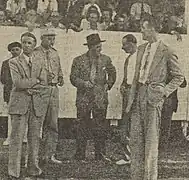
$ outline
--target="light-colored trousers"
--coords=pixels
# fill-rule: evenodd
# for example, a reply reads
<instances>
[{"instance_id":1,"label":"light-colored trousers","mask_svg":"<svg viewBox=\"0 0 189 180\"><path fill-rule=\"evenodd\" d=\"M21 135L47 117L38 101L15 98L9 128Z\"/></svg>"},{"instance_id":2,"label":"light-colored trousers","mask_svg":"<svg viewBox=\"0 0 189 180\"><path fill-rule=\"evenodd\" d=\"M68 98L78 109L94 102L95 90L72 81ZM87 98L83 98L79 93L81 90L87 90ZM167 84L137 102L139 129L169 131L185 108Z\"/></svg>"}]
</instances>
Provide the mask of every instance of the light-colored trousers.
<instances>
[{"instance_id":1,"label":"light-colored trousers","mask_svg":"<svg viewBox=\"0 0 189 180\"><path fill-rule=\"evenodd\" d=\"M35 116L34 110L32 104L31 104L29 108L27 113L23 115L19 115L13 114L11 116L12 127L12 131L10 137L9 152L8 173L10 175L15 177L19 177L20 176L21 162L22 148L22 144L25 132L25 130L28 124L28 132L27 136L28 140L28 163L27 167L28 169L28 173L31 175L39 175L40 171L41 171L38 165L38 155L39 151L40 135L41 128L44 117L44 116L39 117Z\"/></svg>"},{"instance_id":2,"label":"light-colored trousers","mask_svg":"<svg viewBox=\"0 0 189 180\"><path fill-rule=\"evenodd\" d=\"M47 112L43 125L43 137L44 149L43 147L44 153L44 157L46 158L50 158L54 153L55 155L57 147L58 141L58 122L59 104L59 90L57 86L52 86L51 89L51 94L48 106Z\"/></svg>"},{"instance_id":3,"label":"light-colored trousers","mask_svg":"<svg viewBox=\"0 0 189 180\"><path fill-rule=\"evenodd\" d=\"M147 103L147 92L146 94L147 87L144 85L138 89L138 92L132 108L131 123L130 141L131 157L131 180L157 180L158 174L158 151L159 133L160 123L161 111L163 103L164 102L161 103L155 107Z\"/></svg>"}]
</instances>

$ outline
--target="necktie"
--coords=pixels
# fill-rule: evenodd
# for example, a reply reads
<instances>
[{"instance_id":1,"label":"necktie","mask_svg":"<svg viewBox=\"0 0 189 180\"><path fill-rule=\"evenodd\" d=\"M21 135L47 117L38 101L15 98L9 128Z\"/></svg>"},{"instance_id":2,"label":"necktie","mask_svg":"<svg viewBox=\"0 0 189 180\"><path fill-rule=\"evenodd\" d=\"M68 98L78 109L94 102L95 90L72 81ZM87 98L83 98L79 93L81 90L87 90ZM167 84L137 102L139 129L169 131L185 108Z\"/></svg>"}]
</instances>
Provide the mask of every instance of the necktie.
<instances>
[{"instance_id":1,"label":"necktie","mask_svg":"<svg viewBox=\"0 0 189 180\"><path fill-rule=\"evenodd\" d=\"M93 58L91 68L90 81L94 84L95 84L96 72L96 60L94 59Z\"/></svg>"},{"instance_id":2,"label":"necktie","mask_svg":"<svg viewBox=\"0 0 189 180\"><path fill-rule=\"evenodd\" d=\"M29 57L28 66L29 66L30 76L31 77L32 64L31 57Z\"/></svg>"},{"instance_id":3,"label":"necktie","mask_svg":"<svg viewBox=\"0 0 189 180\"><path fill-rule=\"evenodd\" d=\"M142 82L145 78L147 74L147 70L149 62L149 58L150 54L151 44L148 44L146 51L146 54L144 60L144 64L142 68L142 73L141 78Z\"/></svg>"},{"instance_id":4,"label":"necktie","mask_svg":"<svg viewBox=\"0 0 189 180\"><path fill-rule=\"evenodd\" d=\"M131 54L128 54L130 55L126 58L124 66L124 84L127 84L128 74L127 72L129 71L127 71L128 67L129 60L131 56Z\"/></svg>"}]
</instances>

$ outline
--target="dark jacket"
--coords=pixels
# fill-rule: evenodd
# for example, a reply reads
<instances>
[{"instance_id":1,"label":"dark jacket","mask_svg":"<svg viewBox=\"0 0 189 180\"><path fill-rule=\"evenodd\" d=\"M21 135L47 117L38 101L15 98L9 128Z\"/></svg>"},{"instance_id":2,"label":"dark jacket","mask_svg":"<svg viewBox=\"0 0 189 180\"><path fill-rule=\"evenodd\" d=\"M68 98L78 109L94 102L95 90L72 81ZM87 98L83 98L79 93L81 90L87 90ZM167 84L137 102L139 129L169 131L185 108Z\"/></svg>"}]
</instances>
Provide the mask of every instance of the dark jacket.
<instances>
[{"instance_id":1,"label":"dark jacket","mask_svg":"<svg viewBox=\"0 0 189 180\"><path fill-rule=\"evenodd\" d=\"M11 90L12 90L12 84L13 84L10 71L9 62L10 59L3 61L1 69L1 75L0 79L2 84L4 85L3 90L3 96L4 102L9 103Z\"/></svg>"},{"instance_id":2,"label":"dark jacket","mask_svg":"<svg viewBox=\"0 0 189 180\"><path fill-rule=\"evenodd\" d=\"M86 81L90 81L91 65L90 59L88 53L86 53L82 55L77 57L73 60L73 62L71 70L70 80L73 86L77 87L77 93L76 106L79 107L85 108L87 106L94 106L98 108L107 108L108 102L108 94L106 90L105 89L105 85L108 85L108 89L110 90L114 84L116 79L116 70L114 66L112 64L110 57L107 56L103 54L102 53L97 64L97 69L94 87L92 89L88 89L84 86Z\"/></svg>"}]
</instances>

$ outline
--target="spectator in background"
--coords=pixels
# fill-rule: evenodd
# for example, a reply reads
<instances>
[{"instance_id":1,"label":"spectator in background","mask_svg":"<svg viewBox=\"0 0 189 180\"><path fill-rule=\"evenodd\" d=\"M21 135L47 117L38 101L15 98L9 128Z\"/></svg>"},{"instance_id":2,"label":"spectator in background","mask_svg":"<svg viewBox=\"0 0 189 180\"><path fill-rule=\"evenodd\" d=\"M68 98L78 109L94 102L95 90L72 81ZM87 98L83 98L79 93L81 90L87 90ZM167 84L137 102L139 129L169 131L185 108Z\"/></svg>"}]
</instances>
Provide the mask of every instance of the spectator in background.
<instances>
[{"instance_id":1,"label":"spectator in background","mask_svg":"<svg viewBox=\"0 0 189 180\"><path fill-rule=\"evenodd\" d=\"M29 10L26 14L26 20L24 24L24 25L28 27L28 31L32 32L35 28L39 28L40 26L41 25L37 23L37 14L35 10Z\"/></svg>"},{"instance_id":2,"label":"spectator in background","mask_svg":"<svg viewBox=\"0 0 189 180\"><path fill-rule=\"evenodd\" d=\"M10 25L8 26L13 25L13 22L9 21L6 20L5 12L4 11L0 11L0 25L2 26L6 26Z\"/></svg>"},{"instance_id":3,"label":"spectator in background","mask_svg":"<svg viewBox=\"0 0 189 180\"><path fill-rule=\"evenodd\" d=\"M26 9L28 10L32 10L33 8L33 10L37 11L38 0L26 0Z\"/></svg>"},{"instance_id":4,"label":"spectator in background","mask_svg":"<svg viewBox=\"0 0 189 180\"><path fill-rule=\"evenodd\" d=\"M45 25L50 28L54 28L65 29L65 27L61 22L60 24L61 17L58 12L54 12L51 14L50 21L50 22Z\"/></svg>"},{"instance_id":5,"label":"spectator in background","mask_svg":"<svg viewBox=\"0 0 189 180\"><path fill-rule=\"evenodd\" d=\"M143 17L144 16L147 14L150 15L152 15L151 8L146 2L146 0L137 0L137 2L132 5L130 11L131 18L132 24L134 24L136 31L139 31L140 29L140 21Z\"/></svg>"},{"instance_id":6,"label":"spectator in background","mask_svg":"<svg viewBox=\"0 0 189 180\"><path fill-rule=\"evenodd\" d=\"M58 7L57 0L38 0L37 13L40 14L44 14L42 13L47 12L51 11L49 12L58 11Z\"/></svg>"},{"instance_id":7,"label":"spectator in background","mask_svg":"<svg viewBox=\"0 0 189 180\"><path fill-rule=\"evenodd\" d=\"M121 15L116 15L114 21L115 23L113 25L108 28L107 27L107 31L121 31L125 32L129 30L129 27L126 25L128 25L125 21L125 16Z\"/></svg>"},{"instance_id":8,"label":"spectator in background","mask_svg":"<svg viewBox=\"0 0 189 180\"><path fill-rule=\"evenodd\" d=\"M23 23L24 15L26 11L26 5L25 0L8 0L7 3L6 7L6 11L7 19L10 20L16 24L14 25L21 25Z\"/></svg>"},{"instance_id":9,"label":"spectator in background","mask_svg":"<svg viewBox=\"0 0 189 180\"><path fill-rule=\"evenodd\" d=\"M95 6L97 9L101 18L102 15L101 10L97 3L96 4L96 0L89 0L89 3L84 6L82 14L83 17L86 18L87 14L88 11L91 6Z\"/></svg>"},{"instance_id":10,"label":"spectator in background","mask_svg":"<svg viewBox=\"0 0 189 180\"><path fill-rule=\"evenodd\" d=\"M186 25L184 16L185 14L185 8L181 6L178 6L175 10L175 15L170 17L170 19L174 22L175 22L176 25L175 30L180 33L182 34L186 34L187 32L187 25Z\"/></svg>"},{"instance_id":11,"label":"spectator in background","mask_svg":"<svg viewBox=\"0 0 189 180\"><path fill-rule=\"evenodd\" d=\"M105 31L111 26L113 25L112 20L112 9L108 8L105 8L102 12L102 21L100 25L100 30Z\"/></svg>"},{"instance_id":12,"label":"spectator in background","mask_svg":"<svg viewBox=\"0 0 189 180\"><path fill-rule=\"evenodd\" d=\"M67 2L61 3L59 7L59 12L63 17L62 23L65 25L67 30L70 29L71 29L77 32L80 31L80 26L82 18L82 13L84 5L83 1L77 0L70 0Z\"/></svg>"},{"instance_id":13,"label":"spectator in background","mask_svg":"<svg viewBox=\"0 0 189 180\"><path fill-rule=\"evenodd\" d=\"M113 2L109 1L107 1L107 8L113 9L112 10L112 21L114 21L114 19L117 13L116 12L116 8Z\"/></svg>"},{"instance_id":14,"label":"spectator in background","mask_svg":"<svg viewBox=\"0 0 189 180\"><path fill-rule=\"evenodd\" d=\"M80 29L83 30L100 30L100 26L99 22L100 18L99 12L97 11L91 10L93 11L88 11L86 18L87 19L83 19L81 22Z\"/></svg>"}]
</instances>

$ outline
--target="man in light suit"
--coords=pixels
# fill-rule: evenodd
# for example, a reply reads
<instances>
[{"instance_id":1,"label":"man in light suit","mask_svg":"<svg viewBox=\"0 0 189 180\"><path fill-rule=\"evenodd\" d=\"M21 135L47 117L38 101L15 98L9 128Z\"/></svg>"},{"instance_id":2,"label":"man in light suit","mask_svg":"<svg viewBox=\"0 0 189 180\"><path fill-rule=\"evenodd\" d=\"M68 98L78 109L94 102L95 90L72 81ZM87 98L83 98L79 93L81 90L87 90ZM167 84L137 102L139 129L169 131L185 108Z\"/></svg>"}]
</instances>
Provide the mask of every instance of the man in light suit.
<instances>
[{"instance_id":1,"label":"man in light suit","mask_svg":"<svg viewBox=\"0 0 189 180\"><path fill-rule=\"evenodd\" d=\"M58 160L56 156L56 150L58 142L58 124L59 102L59 91L58 86L63 86L64 82L62 69L61 67L59 54L55 48L53 48L55 41L56 34L54 30L50 28L43 28L41 34L41 45L35 49L34 54L38 57L44 62L47 73L48 86L50 90L50 99L49 99L47 112L43 125L43 131L44 149L44 153L42 159L46 162L50 163L49 162L53 163L60 164L63 162L59 160Z\"/></svg>"},{"instance_id":2,"label":"man in light suit","mask_svg":"<svg viewBox=\"0 0 189 180\"><path fill-rule=\"evenodd\" d=\"M22 155L22 143L26 127L28 124L28 158L27 171L30 176L39 176L42 172L38 165L38 156L39 146L40 132L43 120L47 110L47 103L48 105L50 91L47 85L47 77L43 62L38 57L33 54L33 51L36 45L37 41L35 36L28 32L21 35L21 41L23 49L23 53L19 56L10 60L10 67L13 84L13 88L11 94L9 106L9 113L11 116L12 126L12 130L10 138L9 151L8 173L11 179L20 179L21 153Z\"/></svg>"},{"instance_id":3,"label":"man in light suit","mask_svg":"<svg viewBox=\"0 0 189 180\"><path fill-rule=\"evenodd\" d=\"M70 80L73 86L77 87L77 97L76 101L77 111L77 139L76 137L77 148L75 156L75 159L80 160L85 160L85 154L87 143L87 130L91 131L94 138L95 146L95 160L102 160L105 154L105 146L106 132L109 125L108 119L106 121L106 116L108 104L108 92L114 84L116 79L116 70L111 61L110 57L100 53L102 49L102 45L101 43L105 40L101 40L98 34L92 34L87 37L87 43L83 45L88 45L88 52L81 55L77 57L73 60L72 68L71 69ZM93 119L90 118L92 113Z\"/></svg>"},{"instance_id":4,"label":"man in light suit","mask_svg":"<svg viewBox=\"0 0 189 180\"><path fill-rule=\"evenodd\" d=\"M153 21L153 19L148 18L150 19L144 20L143 19L141 28L142 32L143 40L147 40L148 42L139 46L137 56L134 79L131 88L127 107L126 112L132 111L131 120L130 144L131 152L131 180L157 180L158 172L157 164L158 160L158 147L160 122L161 118L161 112L164 100L167 97L181 85L184 80L184 77L178 64L177 57L163 42L158 40ZM172 76L172 79L167 83L168 76Z\"/></svg>"}]
</instances>

